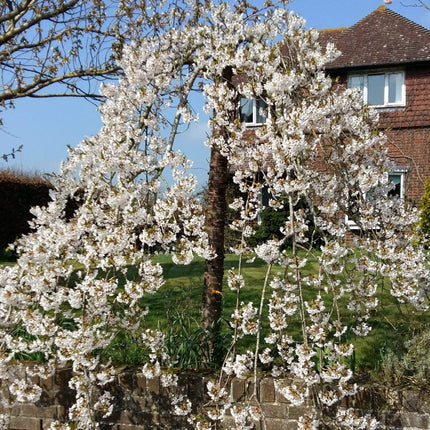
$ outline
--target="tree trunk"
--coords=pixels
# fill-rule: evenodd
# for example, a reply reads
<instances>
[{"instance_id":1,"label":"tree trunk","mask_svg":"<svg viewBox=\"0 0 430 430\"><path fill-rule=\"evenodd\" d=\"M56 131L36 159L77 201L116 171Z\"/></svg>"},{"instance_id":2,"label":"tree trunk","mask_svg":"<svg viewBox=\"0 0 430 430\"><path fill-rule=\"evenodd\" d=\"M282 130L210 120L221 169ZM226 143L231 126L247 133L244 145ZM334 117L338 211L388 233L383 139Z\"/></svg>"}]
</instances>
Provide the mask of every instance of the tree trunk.
<instances>
[{"instance_id":1,"label":"tree trunk","mask_svg":"<svg viewBox=\"0 0 430 430\"><path fill-rule=\"evenodd\" d=\"M216 362L223 357L219 339L220 333L220 324L222 309L222 288L224 269L224 240L227 210L226 193L228 182L228 175L229 171L227 159L221 153L219 147L213 146L211 152L208 187L208 202L206 218L206 227L209 239L209 243L217 255L213 260L206 260L205 267L202 303L202 327L209 331L209 361ZM223 80L231 84L232 74L231 68L226 68L222 76ZM227 138L226 131L222 129L212 131ZM237 113L231 112L232 120Z\"/></svg>"},{"instance_id":2,"label":"tree trunk","mask_svg":"<svg viewBox=\"0 0 430 430\"><path fill-rule=\"evenodd\" d=\"M228 166L226 158L221 154L219 148L215 147L211 149L211 154L208 191L208 206L206 218L206 226L210 244L216 253L216 257L211 260L206 260L205 265L202 305L202 327L210 331L210 355L212 360L217 355L216 346L217 347L220 328L220 321L222 309L222 287L224 268L224 232L225 228L227 204L226 203L226 191L228 179Z\"/></svg>"}]
</instances>

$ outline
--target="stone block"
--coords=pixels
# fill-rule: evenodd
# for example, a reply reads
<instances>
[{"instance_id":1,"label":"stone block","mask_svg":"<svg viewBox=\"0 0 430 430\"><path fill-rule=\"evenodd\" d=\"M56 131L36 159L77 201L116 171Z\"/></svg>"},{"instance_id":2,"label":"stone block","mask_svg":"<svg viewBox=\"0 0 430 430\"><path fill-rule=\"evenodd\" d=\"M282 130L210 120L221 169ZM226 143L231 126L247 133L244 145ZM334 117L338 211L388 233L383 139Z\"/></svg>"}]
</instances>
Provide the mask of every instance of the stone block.
<instances>
[{"instance_id":1,"label":"stone block","mask_svg":"<svg viewBox=\"0 0 430 430\"><path fill-rule=\"evenodd\" d=\"M135 393L137 394L141 394L145 392L147 388L146 383L146 379L144 375L140 373L137 373L135 376Z\"/></svg>"},{"instance_id":2,"label":"stone block","mask_svg":"<svg viewBox=\"0 0 430 430\"><path fill-rule=\"evenodd\" d=\"M244 400L245 396L245 380L237 378L234 378L231 383L231 394L234 402L235 401Z\"/></svg>"},{"instance_id":3,"label":"stone block","mask_svg":"<svg viewBox=\"0 0 430 430\"><path fill-rule=\"evenodd\" d=\"M146 379L146 387L147 391L148 391L155 394L160 394L160 381L159 377L157 377L150 379Z\"/></svg>"},{"instance_id":4,"label":"stone block","mask_svg":"<svg viewBox=\"0 0 430 430\"><path fill-rule=\"evenodd\" d=\"M38 418L22 417L11 417L9 426L9 430L40 430L42 425L42 421Z\"/></svg>"},{"instance_id":5,"label":"stone block","mask_svg":"<svg viewBox=\"0 0 430 430\"><path fill-rule=\"evenodd\" d=\"M54 387L54 376L49 376L48 378L40 379L40 386L43 390L48 391L52 390Z\"/></svg>"},{"instance_id":6,"label":"stone block","mask_svg":"<svg viewBox=\"0 0 430 430\"><path fill-rule=\"evenodd\" d=\"M41 426L40 430L49 430L50 427L53 421L51 420L43 420Z\"/></svg>"},{"instance_id":7,"label":"stone block","mask_svg":"<svg viewBox=\"0 0 430 430\"><path fill-rule=\"evenodd\" d=\"M68 384L72 376L72 369L64 369L57 371L54 376L54 382L55 388L61 391L66 389L69 390L69 388Z\"/></svg>"},{"instance_id":8,"label":"stone block","mask_svg":"<svg viewBox=\"0 0 430 430\"><path fill-rule=\"evenodd\" d=\"M277 391L275 385L274 388L275 396L275 400L276 402L285 403L290 403L281 393ZM289 385L291 384L291 380L289 379L282 379L284 380L279 380L279 381L282 387L283 386Z\"/></svg>"},{"instance_id":9,"label":"stone block","mask_svg":"<svg viewBox=\"0 0 430 430\"><path fill-rule=\"evenodd\" d=\"M133 373L129 371L126 372L123 372L118 375L118 382L121 387L124 391L129 391L134 389L133 378L134 380Z\"/></svg>"},{"instance_id":10,"label":"stone block","mask_svg":"<svg viewBox=\"0 0 430 430\"><path fill-rule=\"evenodd\" d=\"M115 430L142 430L146 427L141 426L143 425L139 425L125 424L121 423L113 428Z\"/></svg>"},{"instance_id":11,"label":"stone block","mask_svg":"<svg viewBox=\"0 0 430 430\"><path fill-rule=\"evenodd\" d=\"M289 404L290 402L279 392L275 390L275 401L279 403Z\"/></svg>"},{"instance_id":12,"label":"stone block","mask_svg":"<svg viewBox=\"0 0 430 430\"><path fill-rule=\"evenodd\" d=\"M281 404L282 405L277 404L273 404L263 403L261 405L263 412L264 416L268 419L275 418L280 418L284 419L288 418L288 409L287 405Z\"/></svg>"},{"instance_id":13,"label":"stone block","mask_svg":"<svg viewBox=\"0 0 430 430\"><path fill-rule=\"evenodd\" d=\"M266 402L271 403L275 401L275 391L273 379L265 378L267 379L262 379L260 382L260 401L262 402Z\"/></svg>"},{"instance_id":14,"label":"stone block","mask_svg":"<svg viewBox=\"0 0 430 430\"><path fill-rule=\"evenodd\" d=\"M220 424L220 428L223 430L230 430L234 425L234 421L232 417L226 417L223 422L221 426Z\"/></svg>"},{"instance_id":15,"label":"stone block","mask_svg":"<svg viewBox=\"0 0 430 430\"><path fill-rule=\"evenodd\" d=\"M400 428L402 424L401 425L401 420L400 413L397 411L391 411L381 414L380 422L385 425L386 425L387 428Z\"/></svg>"},{"instance_id":16,"label":"stone block","mask_svg":"<svg viewBox=\"0 0 430 430\"><path fill-rule=\"evenodd\" d=\"M272 418L270 419L266 419L265 425L267 430L296 430L297 428L297 423L296 423L292 421L287 421L283 419Z\"/></svg>"},{"instance_id":17,"label":"stone block","mask_svg":"<svg viewBox=\"0 0 430 430\"><path fill-rule=\"evenodd\" d=\"M57 406L39 406L35 404L31 403L23 403L20 408L20 417L28 417L32 418L36 417L41 418L58 419L58 411Z\"/></svg>"},{"instance_id":18,"label":"stone block","mask_svg":"<svg viewBox=\"0 0 430 430\"><path fill-rule=\"evenodd\" d=\"M420 393L417 391L407 390L402 393L402 404L403 408L407 411L413 412L417 412L420 408Z\"/></svg>"},{"instance_id":19,"label":"stone block","mask_svg":"<svg viewBox=\"0 0 430 430\"><path fill-rule=\"evenodd\" d=\"M306 414L311 414L312 412L312 408L304 406L289 406L288 411L288 418L291 420L297 420L302 416Z\"/></svg>"},{"instance_id":20,"label":"stone block","mask_svg":"<svg viewBox=\"0 0 430 430\"><path fill-rule=\"evenodd\" d=\"M136 421L134 417L133 416L132 411L128 410L124 410L122 411L121 412L118 421L119 422L123 425L136 424Z\"/></svg>"},{"instance_id":21,"label":"stone block","mask_svg":"<svg viewBox=\"0 0 430 430\"><path fill-rule=\"evenodd\" d=\"M429 416L420 414L421 413L412 413L404 412L406 413L401 413L401 418L400 418L402 426L402 428L423 429L429 429L430 427Z\"/></svg>"},{"instance_id":22,"label":"stone block","mask_svg":"<svg viewBox=\"0 0 430 430\"><path fill-rule=\"evenodd\" d=\"M246 395L246 399L252 399L255 403L259 398L259 394L260 396L259 389L259 384L255 385L254 381L252 380L247 380L246 382L245 391ZM256 386L256 391L255 389Z\"/></svg>"}]
</instances>

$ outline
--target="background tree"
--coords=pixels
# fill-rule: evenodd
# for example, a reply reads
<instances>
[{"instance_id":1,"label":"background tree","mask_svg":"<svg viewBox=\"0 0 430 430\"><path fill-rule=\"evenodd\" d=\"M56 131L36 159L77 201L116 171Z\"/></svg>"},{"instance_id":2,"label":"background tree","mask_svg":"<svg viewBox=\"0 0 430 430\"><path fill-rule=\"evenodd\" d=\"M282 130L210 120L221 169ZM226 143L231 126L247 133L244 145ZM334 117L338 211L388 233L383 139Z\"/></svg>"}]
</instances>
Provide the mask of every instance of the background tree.
<instances>
[{"instance_id":1,"label":"background tree","mask_svg":"<svg viewBox=\"0 0 430 430\"><path fill-rule=\"evenodd\" d=\"M25 97L39 98L54 97L83 97L96 103L103 99L99 91L100 83L117 79L122 72L117 62L121 57L123 45L131 40L136 42L149 35L162 31L162 26L158 26L158 22L170 21L173 26L181 16L181 1L164 7L164 3L154 0L108 1L86 0L6 0L0 2L0 111L13 106L15 100ZM21 148L4 150L3 159L13 157Z\"/></svg>"},{"instance_id":2,"label":"background tree","mask_svg":"<svg viewBox=\"0 0 430 430\"><path fill-rule=\"evenodd\" d=\"M410 4L412 3L403 4L404 6L409 7L423 7L428 10L430 10L430 7L428 3L424 0L416 0L419 2ZM387 4L392 4L393 0L384 0L384 3Z\"/></svg>"}]
</instances>

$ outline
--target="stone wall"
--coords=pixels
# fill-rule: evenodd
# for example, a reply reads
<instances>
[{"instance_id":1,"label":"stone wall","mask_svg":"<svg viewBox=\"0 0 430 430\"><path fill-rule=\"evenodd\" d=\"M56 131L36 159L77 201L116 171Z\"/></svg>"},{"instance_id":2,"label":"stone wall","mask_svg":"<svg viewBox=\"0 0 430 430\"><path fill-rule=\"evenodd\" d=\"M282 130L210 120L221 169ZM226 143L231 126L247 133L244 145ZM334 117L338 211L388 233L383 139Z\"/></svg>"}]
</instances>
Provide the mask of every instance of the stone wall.
<instances>
[{"instance_id":1,"label":"stone wall","mask_svg":"<svg viewBox=\"0 0 430 430\"><path fill-rule=\"evenodd\" d=\"M185 422L170 414L169 403L158 378L148 380L142 374L125 369L118 377L112 388L116 399L116 407L110 421L115 424L102 424L101 429L124 430L154 430L169 429L173 430L185 428ZM360 414L370 413L379 419L382 429L406 429L411 430L430 429L430 392L405 387L400 388L372 385L367 385L354 397L343 403L343 407L352 407ZM38 404L23 404L13 409L9 430L46 430L52 421L58 419L63 420L67 415L67 410L73 399L73 394L68 387L70 372L61 370L54 376L42 382L43 394ZM258 382L256 393L265 416L265 428L259 423L255 429L279 430L283 429L292 430L297 429L297 420L303 413L312 411L310 406L300 407L291 406L280 394L275 392L273 378L263 376ZM209 374L189 373L182 373L179 379L181 386L185 388L193 403L201 407L207 400L204 395L206 382L213 376ZM228 384L231 394L236 403L241 404L251 397L254 392L253 380L244 380L234 379ZM223 429L231 429L228 420Z\"/></svg>"}]
</instances>

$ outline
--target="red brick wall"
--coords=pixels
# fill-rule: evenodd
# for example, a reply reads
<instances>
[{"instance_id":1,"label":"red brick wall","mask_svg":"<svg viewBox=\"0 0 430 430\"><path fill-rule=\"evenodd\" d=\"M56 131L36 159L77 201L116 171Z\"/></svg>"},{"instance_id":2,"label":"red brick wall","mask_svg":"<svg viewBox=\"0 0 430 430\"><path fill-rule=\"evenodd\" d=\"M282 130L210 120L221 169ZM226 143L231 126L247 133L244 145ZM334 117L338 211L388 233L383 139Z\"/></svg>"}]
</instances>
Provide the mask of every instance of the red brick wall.
<instances>
[{"instance_id":1,"label":"red brick wall","mask_svg":"<svg viewBox=\"0 0 430 430\"><path fill-rule=\"evenodd\" d=\"M417 128L388 129L386 133L389 141L389 156L398 167L404 167L408 169L405 175L405 198L409 201L418 206L424 191L424 186L427 179L430 175L430 127Z\"/></svg>"},{"instance_id":2,"label":"red brick wall","mask_svg":"<svg viewBox=\"0 0 430 430\"><path fill-rule=\"evenodd\" d=\"M382 128L405 128L430 127L430 67L418 67L420 68L406 70L405 78L406 90L406 107L400 109L381 111L380 118L380 123Z\"/></svg>"},{"instance_id":3,"label":"red brick wall","mask_svg":"<svg viewBox=\"0 0 430 430\"><path fill-rule=\"evenodd\" d=\"M406 106L401 108L379 109L380 119L380 128L386 131L389 141L389 155L398 167L406 167L408 170L405 176L405 197L414 204L419 205L424 189L425 182L430 175L430 64L413 67L409 66L405 71L406 97ZM338 76L341 85L346 85L347 77L346 72L339 73L335 71L330 71L331 77Z\"/></svg>"},{"instance_id":4,"label":"red brick wall","mask_svg":"<svg viewBox=\"0 0 430 430\"><path fill-rule=\"evenodd\" d=\"M405 178L405 194L407 199L418 205L424 191L424 183L430 175L430 66L406 70L405 80L406 88L406 108L390 111L381 111L380 116L380 122L381 128L385 128L390 142L390 156L396 162L397 166L409 168Z\"/></svg>"}]
</instances>

